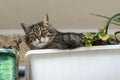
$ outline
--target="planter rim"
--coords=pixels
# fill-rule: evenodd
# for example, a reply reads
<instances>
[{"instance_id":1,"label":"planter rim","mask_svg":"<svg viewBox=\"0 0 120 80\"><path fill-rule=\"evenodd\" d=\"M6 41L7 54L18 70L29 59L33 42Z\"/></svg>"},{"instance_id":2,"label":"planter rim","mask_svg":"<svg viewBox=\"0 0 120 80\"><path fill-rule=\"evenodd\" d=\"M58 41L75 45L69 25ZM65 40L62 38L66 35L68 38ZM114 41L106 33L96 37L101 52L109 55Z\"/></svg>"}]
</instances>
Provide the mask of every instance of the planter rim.
<instances>
[{"instance_id":1,"label":"planter rim","mask_svg":"<svg viewBox=\"0 0 120 80\"><path fill-rule=\"evenodd\" d=\"M59 49L46 49L32 50L28 51L25 55L25 57L31 55L33 55L33 53L36 54L47 54L45 53L49 54L63 52L69 52L73 51L71 52L76 51L85 51L98 50L106 50L113 49L111 50L115 49L113 50L118 49L120 49L120 45L101 45L103 46L99 46L85 47L81 47L74 49L70 50L70 49L63 50Z\"/></svg>"}]
</instances>

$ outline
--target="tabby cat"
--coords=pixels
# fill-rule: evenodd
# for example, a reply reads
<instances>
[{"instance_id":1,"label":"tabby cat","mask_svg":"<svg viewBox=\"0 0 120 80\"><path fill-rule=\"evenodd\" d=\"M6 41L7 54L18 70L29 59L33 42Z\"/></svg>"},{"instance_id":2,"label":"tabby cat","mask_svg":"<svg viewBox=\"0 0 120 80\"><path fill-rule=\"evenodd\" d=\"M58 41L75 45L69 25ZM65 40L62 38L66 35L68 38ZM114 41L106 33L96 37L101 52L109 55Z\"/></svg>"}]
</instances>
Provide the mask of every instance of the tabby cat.
<instances>
[{"instance_id":1,"label":"tabby cat","mask_svg":"<svg viewBox=\"0 0 120 80\"><path fill-rule=\"evenodd\" d=\"M73 49L79 47L85 46L85 43L83 42L84 38L84 35L82 33L78 33L68 32L64 33L57 30L49 23L49 19L47 14L42 21L38 23L31 25L27 25L23 23L21 23L21 25L25 33L25 40L27 44L30 49ZM92 43L95 45L99 44L100 45L104 45L104 43L99 41L94 42L96 43Z\"/></svg>"},{"instance_id":2,"label":"tabby cat","mask_svg":"<svg viewBox=\"0 0 120 80\"><path fill-rule=\"evenodd\" d=\"M84 46L84 43L82 43L83 38L83 34L81 33L64 33L57 30L49 23L49 19L47 14L42 21L36 24L31 25L27 25L23 23L21 23L21 25L25 33L25 41L30 49L73 49L75 48Z\"/></svg>"}]
</instances>

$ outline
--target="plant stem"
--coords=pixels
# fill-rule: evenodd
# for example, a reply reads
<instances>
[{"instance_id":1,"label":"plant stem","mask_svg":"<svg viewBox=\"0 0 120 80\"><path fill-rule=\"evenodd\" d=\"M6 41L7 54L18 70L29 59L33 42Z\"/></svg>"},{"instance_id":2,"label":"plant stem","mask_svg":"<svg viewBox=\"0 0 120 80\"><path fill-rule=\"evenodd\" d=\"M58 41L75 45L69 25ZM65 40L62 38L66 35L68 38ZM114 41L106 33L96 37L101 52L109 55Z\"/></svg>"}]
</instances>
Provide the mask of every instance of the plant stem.
<instances>
[{"instance_id":1,"label":"plant stem","mask_svg":"<svg viewBox=\"0 0 120 80\"><path fill-rule=\"evenodd\" d=\"M111 19L109 17L98 14L91 13L89 14L101 17L108 19Z\"/></svg>"},{"instance_id":2,"label":"plant stem","mask_svg":"<svg viewBox=\"0 0 120 80\"><path fill-rule=\"evenodd\" d=\"M101 17L108 19L111 19L109 17L98 14L91 13L89 14ZM111 23L115 25L120 26L120 24L116 22L113 20L114 22L111 21Z\"/></svg>"},{"instance_id":3,"label":"plant stem","mask_svg":"<svg viewBox=\"0 0 120 80\"><path fill-rule=\"evenodd\" d=\"M117 14L112 16L108 21L105 27L105 33L108 34L108 28L112 20L117 17L120 16L120 13Z\"/></svg>"}]
</instances>

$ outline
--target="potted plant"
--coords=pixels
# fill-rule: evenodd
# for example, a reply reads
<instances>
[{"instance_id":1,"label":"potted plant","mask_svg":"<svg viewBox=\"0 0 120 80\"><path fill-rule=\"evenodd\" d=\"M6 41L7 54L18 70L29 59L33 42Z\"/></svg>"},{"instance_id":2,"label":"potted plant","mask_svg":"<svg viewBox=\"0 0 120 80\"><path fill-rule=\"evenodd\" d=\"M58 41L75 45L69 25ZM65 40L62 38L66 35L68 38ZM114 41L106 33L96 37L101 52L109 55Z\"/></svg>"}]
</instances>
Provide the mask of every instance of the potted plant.
<instances>
[{"instance_id":1,"label":"potted plant","mask_svg":"<svg viewBox=\"0 0 120 80\"><path fill-rule=\"evenodd\" d=\"M120 42L116 35L120 33L120 31L116 31L114 35L114 38L112 37L108 34L108 30L110 23L117 19L120 15L120 13L115 15L110 18L109 19L105 27L101 29L100 28L97 34L87 32L83 33L85 37L84 39L85 45L88 47L81 47L76 49L68 50L63 50L49 49L35 50L31 50L27 52L25 56L26 64L25 63L26 69L26 74L25 79L28 80L120 80L120 68L119 70L120 64L120 46L119 44ZM104 44L101 46L94 46L94 42L98 41L98 43L95 43L99 45L99 41L100 41ZM103 45L109 42L112 44L114 45Z\"/></svg>"}]
</instances>

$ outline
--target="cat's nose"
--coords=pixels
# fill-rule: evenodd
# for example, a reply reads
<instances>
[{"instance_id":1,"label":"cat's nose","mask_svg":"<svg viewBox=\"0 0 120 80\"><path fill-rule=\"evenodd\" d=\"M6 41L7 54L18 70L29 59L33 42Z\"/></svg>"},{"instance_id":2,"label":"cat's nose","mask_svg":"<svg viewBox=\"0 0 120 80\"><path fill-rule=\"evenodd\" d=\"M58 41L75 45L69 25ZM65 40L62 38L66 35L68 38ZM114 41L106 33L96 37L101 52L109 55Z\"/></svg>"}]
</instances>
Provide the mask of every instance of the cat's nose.
<instances>
[{"instance_id":1,"label":"cat's nose","mask_svg":"<svg viewBox=\"0 0 120 80\"><path fill-rule=\"evenodd\" d=\"M41 42L41 38L38 38L39 42L40 44Z\"/></svg>"}]
</instances>

